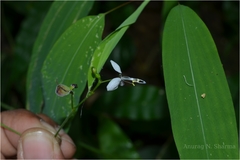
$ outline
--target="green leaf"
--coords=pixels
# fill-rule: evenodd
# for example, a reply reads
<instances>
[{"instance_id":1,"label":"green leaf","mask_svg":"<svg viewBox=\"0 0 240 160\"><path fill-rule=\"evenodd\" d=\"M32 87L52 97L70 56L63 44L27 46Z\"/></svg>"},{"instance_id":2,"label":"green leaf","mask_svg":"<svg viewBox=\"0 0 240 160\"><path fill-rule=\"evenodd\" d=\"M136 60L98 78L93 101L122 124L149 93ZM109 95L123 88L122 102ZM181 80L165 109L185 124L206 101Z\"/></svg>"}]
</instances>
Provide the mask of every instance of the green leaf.
<instances>
[{"instance_id":1,"label":"green leaf","mask_svg":"<svg viewBox=\"0 0 240 160\"><path fill-rule=\"evenodd\" d=\"M149 0L145 0L134 13L130 16L113 32L103 40L94 53L88 73L88 86L89 92L91 88L95 79L92 75L92 71L91 68L94 67L96 68L98 74L101 70L107 59L112 51L131 24L135 23L136 20L146 5L148 4Z\"/></svg>"},{"instance_id":2,"label":"green leaf","mask_svg":"<svg viewBox=\"0 0 240 160\"><path fill-rule=\"evenodd\" d=\"M133 120L145 120L147 121L152 120L156 120L161 119L168 115L167 110L167 106L165 94L163 90L159 90L159 88L152 86L144 85L146 86L137 86L133 87L133 86L126 87L126 86L119 88L113 92L107 92L101 96L95 104L94 110L99 110L102 112L106 112L113 116L117 118L125 118ZM101 104L101 106L98 105Z\"/></svg>"},{"instance_id":3,"label":"green leaf","mask_svg":"<svg viewBox=\"0 0 240 160\"><path fill-rule=\"evenodd\" d=\"M161 18L165 20L169 12L173 7L177 5L177 1L173 0L169 1L163 1L163 5L162 14Z\"/></svg>"},{"instance_id":4,"label":"green leaf","mask_svg":"<svg viewBox=\"0 0 240 160\"><path fill-rule=\"evenodd\" d=\"M183 5L179 5L171 10L167 18L163 35L163 66L167 97L171 116L171 120L174 137L180 157L183 159L187 158L220 159L229 159L238 158L238 141L235 114L230 93L222 65L220 61L216 47L210 33L205 25L195 12ZM201 96L202 94L207 94L203 99Z\"/></svg>"},{"instance_id":5,"label":"green leaf","mask_svg":"<svg viewBox=\"0 0 240 160\"><path fill-rule=\"evenodd\" d=\"M100 42L104 25L104 16L105 15L101 14L97 16L91 16L85 17L75 23L64 32L55 44L48 55L44 63L42 71L42 80L43 84L44 96L45 108L42 112L48 115L54 120L59 123L68 115L71 110L71 106L70 95L63 97L59 97L55 94L56 82L70 86L72 84L78 84L78 88L74 92L74 106L78 103L80 96L85 88L87 77L87 72L89 68L91 58L94 51Z\"/></svg>"},{"instance_id":6,"label":"green leaf","mask_svg":"<svg viewBox=\"0 0 240 160\"><path fill-rule=\"evenodd\" d=\"M133 146L132 142L130 140L123 132L120 128L119 126L109 119L107 118L102 118L100 122L101 122L98 131L98 135L100 148L104 154L105 153L106 153L106 157L103 158L140 158L138 154Z\"/></svg>"},{"instance_id":7,"label":"green leaf","mask_svg":"<svg viewBox=\"0 0 240 160\"><path fill-rule=\"evenodd\" d=\"M29 67L27 79L27 104L26 108L36 113L41 112L41 108L43 103L43 98L41 78L41 71L43 63L53 45L60 36L70 25L74 23L79 19L87 15L93 4L93 2L85 1L79 1L73 2L61 1L63 2L56 1L52 5L42 25L37 39L34 46L30 64Z\"/></svg>"}]
</instances>

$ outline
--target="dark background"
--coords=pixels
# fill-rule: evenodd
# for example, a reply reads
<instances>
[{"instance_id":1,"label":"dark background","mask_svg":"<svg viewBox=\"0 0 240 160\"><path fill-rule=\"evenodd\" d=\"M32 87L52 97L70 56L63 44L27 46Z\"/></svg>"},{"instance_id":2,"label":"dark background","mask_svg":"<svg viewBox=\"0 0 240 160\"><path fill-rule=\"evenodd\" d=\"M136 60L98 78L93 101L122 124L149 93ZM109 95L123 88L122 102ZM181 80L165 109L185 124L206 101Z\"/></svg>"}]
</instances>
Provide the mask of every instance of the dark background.
<instances>
[{"instance_id":1,"label":"dark background","mask_svg":"<svg viewBox=\"0 0 240 160\"><path fill-rule=\"evenodd\" d=\"M42 22L52 2L11 2L3 1L1 4L1 94L2 110L17 108L25 108L26 104L26 80L27 72L33 46ZM125 75L134 75L142 79L146 80L149 85L164 89L164 85L161 54L161 40L163 28L166 16L162 15L163 2L159 1L151 1L142 12L136 23L131 26L112 54L110 58L119 62ZM188 6L195 11L204 22L208 28L216 44L223 67L229 84L236 112L238 119L239 93L239 1L203 2L181 2L181 4ZM167 143L171 143L173 148L171 154L165 156L169 158L178 158L177 152L171 136L171 129L169 125L168 131L161 135L151 135L139 131L137 135L126 123L120 123L121 127L136 145L139 150L145 146L150 146L149 152L145 158L153 158L157 156L157 151L160 147L159 144ZM104 33L104 37L116 29L135 9L142 2L133 2L119 9L106 16L106 24ZM101 12L106 12L124 2L115 2L99 1L94 4L91 14L97 14ZM109 78L114 72L108 63L100 75ZM91 108L91 103L92 105L99 96L94 96L88 100L86 108ZM141 127L149 130L147 122L141 122ZM93 158L87 153L81 153L86 157ZM102 87L97 95L101 94L105 87ZM131 127L140 123L132 122Z\"/></svg>"}]
</instances>

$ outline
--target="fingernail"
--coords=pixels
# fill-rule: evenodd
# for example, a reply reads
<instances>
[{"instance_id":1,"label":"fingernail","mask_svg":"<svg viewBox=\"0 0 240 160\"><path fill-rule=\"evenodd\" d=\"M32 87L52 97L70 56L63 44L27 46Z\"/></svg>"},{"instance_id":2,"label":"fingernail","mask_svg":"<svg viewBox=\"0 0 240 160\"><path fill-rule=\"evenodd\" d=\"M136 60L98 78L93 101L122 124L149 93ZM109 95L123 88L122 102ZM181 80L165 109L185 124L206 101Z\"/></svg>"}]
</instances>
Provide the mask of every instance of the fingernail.
<instances>
[{"instance_id":1,"label":"fingernail","mask_svg":"<svg viewBox=\"0 0 240 160\"><path fill-rule=\"evenodd\" d=\"M54 128L49 124L42 119L40 119L40 122L43 126L45 128L49 131L54 135L56 134L57 130L58 129ZM58 134L56 138L57 142L58 140L59 145L61 145L61 138L59 134Z\"/></svg>"},{"instance_id":2,"label":"fingernail","mask_svg":"<svg viewBox=\"0 0 240 160\"><path fill-rule=\"evenodd\" d=\"M64 140L70 143L74 146L75 146L74 142L72 140L64 131L62 128L59 133L61 135L62 135L66 134L65 136L62 136L61 139L63 142ZM54 128L58 131L60 127L61 126L57 126Z\"/></svg>"},{"instance_id":3,"label":"fingernail","mask_svg":"<svg viewBox=\"0 0 240 160\"><path fill-rule=\"evenodd\" d=\"M37 131L27 133L23 135L20 140L20 146L21 154L22 154L20 157L25 159L32 158L36 159L37 158L45 159L50 158L54 158L54 153L57 147L56 148L55 142L57 145L57 142L54 137L50 135L52 134L47 131L48 130L41 131L43 130L35 130Z\"/></svg>"},{"instance_id":4,"label":"fingernail","mask_svg":"<svg viewBox=\"0 0 240 160\"><path fill-rule=\"evenodd\" d=\"M65 134L64 130L61 128L61 130L59 125L55 127L55 129L57 132L60 128L59 134Z\"/></svg>"},{"instance_id":5,"label":"fingernail","mask_svg":"<svg viewBox=\"0 0 240 160\"><path fill-rule=\"evenodd\" d=\"M55 128L54 128L49 124L42 119L40 119L40 122L43 126L45 128L52 133L55 134L56 132Z\"/></svg>"}]
</instances>

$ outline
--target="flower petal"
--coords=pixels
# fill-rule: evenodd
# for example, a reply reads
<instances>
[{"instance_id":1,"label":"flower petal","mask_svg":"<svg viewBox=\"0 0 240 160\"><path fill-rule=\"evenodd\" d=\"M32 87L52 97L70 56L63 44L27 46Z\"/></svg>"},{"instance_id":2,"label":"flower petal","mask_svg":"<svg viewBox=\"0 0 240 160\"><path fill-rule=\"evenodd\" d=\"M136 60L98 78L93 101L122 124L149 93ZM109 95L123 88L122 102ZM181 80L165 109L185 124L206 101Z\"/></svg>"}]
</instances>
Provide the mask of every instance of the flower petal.
<instances>
[{"instance_id":1,"label":"flower petal","mask_svg":"<svg viewBox=\"0 0 240 160\"><path fill-rule=\"evenodd\" d=\"M112 91L118 88L119 83L120 85L121 79L119 78L115 78L113 79L108 83L107 87L107 91Z\"/></svg>"},{"instance_id":2,"label":"flower petal","mask_svg":"<svg viewBox=\"0 0 240 160\"><path fill-rule=\"evenodd\" d=\"M124 86L124 82L122 80L120 83L120 86Z\"/></svg>"},{"instance_id":3,"label":"flower petal","mask_svg":"<svg viewBox=\"0 0 240 160\"><path fill-rule=\"evenodd\" d=\"M110 61L112 66L115 71L121 74L122 73L119 65L115 62L111 60Z\"/></svg>"}]
</instances>

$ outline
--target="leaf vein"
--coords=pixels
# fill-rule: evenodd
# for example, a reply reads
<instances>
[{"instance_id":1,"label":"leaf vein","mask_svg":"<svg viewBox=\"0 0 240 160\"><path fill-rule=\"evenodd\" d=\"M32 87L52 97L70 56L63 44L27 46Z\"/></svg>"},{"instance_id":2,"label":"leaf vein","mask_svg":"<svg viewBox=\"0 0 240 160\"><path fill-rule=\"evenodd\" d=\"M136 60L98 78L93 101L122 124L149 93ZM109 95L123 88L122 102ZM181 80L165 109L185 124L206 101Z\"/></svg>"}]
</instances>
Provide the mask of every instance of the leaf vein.
<instances>
[{"instance_id":1,"label":"leaf vein","mask_svg":"<svg viewBox=\"0 0 240 160\"><path fill-rule=\"evenodd\" d=\"M207 144L206 141L206 136L205 134L203 120L201 114L201 110L198 97L197 95L197 91L195 79L194 75L193 66L191 60L191 58L189 46L188 44L189 44L187 37L186 29L184 23L184 18L182 12L180 7L180 10L181 18L183 30L185 39L187 52L188 58L191 74L192 79L193 83L193 85L196 101L199 115L201 128L203 136L203 138L205 145ZM209 148L205 147L207 157L209 160L209 156L208 149Z\"/></svg>"}]
</instances>

